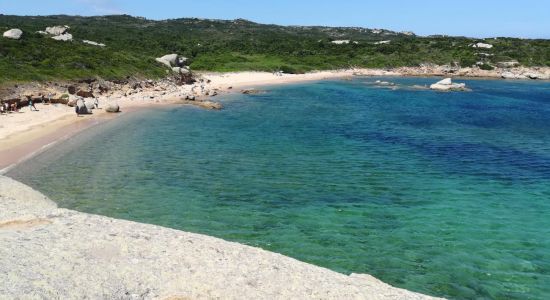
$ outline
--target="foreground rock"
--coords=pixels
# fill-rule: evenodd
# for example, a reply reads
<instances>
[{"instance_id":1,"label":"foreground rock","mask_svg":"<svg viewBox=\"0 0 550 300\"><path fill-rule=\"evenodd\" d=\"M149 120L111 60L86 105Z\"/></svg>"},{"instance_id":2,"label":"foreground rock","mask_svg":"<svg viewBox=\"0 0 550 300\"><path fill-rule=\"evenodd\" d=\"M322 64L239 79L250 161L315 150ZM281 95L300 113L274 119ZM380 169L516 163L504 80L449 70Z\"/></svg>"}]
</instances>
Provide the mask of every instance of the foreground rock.
<instances>
[{"instance_id":1,"label":"foreground rock","mask_svg":"<svg viewBox=\"0 0 550 300\"><path fill-rule=\"evenodd\" d=\"M465 91L467 86L463 83L453 83L451 78L447 78L445 79L440 81L430 86L430 89L442 91Z\"/></svg>"},{"instance_id":2,"label":"foreground rock","mask_svg":"<svg viewBox=\"0 0 550 300\"><path fill-rule=\"evenodd\" d=\"M3 37L11 39L16 39L16 40L20 39L23 33L22 30L15 28L13 29L11 29L3 33Z\"/></svg>"},{"instance_id":3,"label":"foreground rock","mask_svg":"<svg viewBox=\"0 0 550 300\"><path fill-rule=\"evenodd\" d=\"M427 296L392 287L368 275L353 274L348 276L263 250L202 235L82 213L64 209L58 209L55 204L39 193L24 185L0 175L0 275L0 299L434 299Z\"/></svg>"}]
</instances>

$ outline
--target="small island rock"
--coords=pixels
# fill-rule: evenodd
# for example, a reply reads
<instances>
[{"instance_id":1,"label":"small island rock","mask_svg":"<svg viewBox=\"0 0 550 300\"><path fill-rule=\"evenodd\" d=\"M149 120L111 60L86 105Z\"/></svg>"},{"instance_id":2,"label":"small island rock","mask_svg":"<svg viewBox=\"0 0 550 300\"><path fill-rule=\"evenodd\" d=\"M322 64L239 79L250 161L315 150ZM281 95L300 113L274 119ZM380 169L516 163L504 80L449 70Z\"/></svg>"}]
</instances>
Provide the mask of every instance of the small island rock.
<instances>
[{"instance_id":1,"label":"small island rock","mask_svg":"<svg viewBox=\"0 0 550 300\"><path fill-rule=\"evenodd\" d=\"M430 89L442 91L452 91L450 90L458 91L462 91L466 90L466 86L465 83L453 83L451 78L446 78L430 86Z\"/></svg>"}]
</instances>

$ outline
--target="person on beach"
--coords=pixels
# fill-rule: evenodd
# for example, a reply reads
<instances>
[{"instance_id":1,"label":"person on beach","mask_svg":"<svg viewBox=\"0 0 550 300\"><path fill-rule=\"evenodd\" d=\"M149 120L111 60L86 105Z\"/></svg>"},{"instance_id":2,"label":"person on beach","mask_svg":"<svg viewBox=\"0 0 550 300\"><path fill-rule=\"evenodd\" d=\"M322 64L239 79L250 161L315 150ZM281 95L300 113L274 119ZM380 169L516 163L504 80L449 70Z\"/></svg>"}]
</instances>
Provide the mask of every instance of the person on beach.
<instances>
[{"instance_id":1,"label":"person on beach","mask_svg":"<svg viewBox=\"0 0 550 300\"><path fill-rule=\"evenodd\" d=\"M79 103L75 104L75 111L78 118L80 116L79 112L79 108L78 104Z\"/></svg>"},{"instance_id":2,"label":"person on beach","mask_svg":"<svg viewBox=\"0 0 550 300\"><path fill-rule=\"evenodd\" d=\"M100 108L99 107L99 102L98 98L94 98L94 104L96 109Z\"/></svg>"},{"instance_id":3,"label":"person on beach","mask_svg":"<svg viewBox=\"0 0 550 300\"><path fill-rule=\"evenodd\" d=\"M29 96L27 96L28 102L28 104L30 111L38 111L34 104L34 103L31 97Z\"/></svg>"},{"instance_id":4,"label":"person on beach","mask_svg":"<svg viewBox=\"0 0 550 300\"><path fill-rule=\"evenodd\" d=\"M5 108L3 103L0 103L0 115L4 114L5 112Z\"/></svg>"}]
</instances>

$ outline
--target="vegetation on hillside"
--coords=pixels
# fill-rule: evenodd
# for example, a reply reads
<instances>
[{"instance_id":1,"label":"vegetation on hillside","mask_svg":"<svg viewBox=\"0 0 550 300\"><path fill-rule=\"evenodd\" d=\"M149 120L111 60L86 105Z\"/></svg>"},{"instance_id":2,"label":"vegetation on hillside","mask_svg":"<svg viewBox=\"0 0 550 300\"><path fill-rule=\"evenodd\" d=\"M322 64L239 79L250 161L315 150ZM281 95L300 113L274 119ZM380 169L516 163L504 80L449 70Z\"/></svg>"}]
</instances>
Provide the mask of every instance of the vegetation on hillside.
<instances>
[{"instance_id":1,"label":"vegetation on hillside","mask_svg":"<svg viewBox=\"0 0 550 300\"><path fill-rule=\"evenodd\" d=\"M26 17L0 15L0 33L12 28L20 28L25 32L20 40L0 39L0 82L64 79L78 79L98 76L107 79L119 79L127 76L157 78L164 76L167 70L153 59L169 53L178 53L190 58L192 70L233 71L250 70L273 71L281 70L290 73L297 73L318 69L331 69L353 67L387 68L405 66L416 66L426 63L471 66L481 61L485 62L484 68L490 68L498 62L516 60L526 66L550 66L550 40L531 40L504 38L482 40L460 37L420 37L383 30L379 32L363 28L291 27L258 24L244 20L223 21L219 20L182 19L155 21L123 15L119 16L89 17L67 16ZM68 25L75 40L69 42L57 41L36 32L55 25ZM478 41L494 45L493 49L477 49L470 46ZM82 43L82 40L90 40L106 44L103 48ZM352 40L349 44L332 44L333 40ZM378 41L392 41L386 44L374 44Z\"/></svg>"}]
</instances>

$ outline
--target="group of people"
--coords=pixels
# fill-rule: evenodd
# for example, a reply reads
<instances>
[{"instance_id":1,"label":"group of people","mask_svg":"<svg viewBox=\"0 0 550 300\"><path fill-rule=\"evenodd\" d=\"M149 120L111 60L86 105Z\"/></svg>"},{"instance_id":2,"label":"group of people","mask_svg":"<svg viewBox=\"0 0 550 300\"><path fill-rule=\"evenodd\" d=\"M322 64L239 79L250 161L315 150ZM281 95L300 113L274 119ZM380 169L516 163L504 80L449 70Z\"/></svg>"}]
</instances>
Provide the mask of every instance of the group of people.
<instances>
[{"instance_id":1,"label":"group of people","mask_svg":"<svg viewBox=\"0 0 550 300\"><path fill-rule=\"evenodd\" d=\"M14 100L12 101L0 101L0 114L6 114L14 112L18 112L20 108L19 104L20 100ZM36 108L34 99L30 96L26 96L29 109L29 111L38 111L38 109ZM52 95L50 94L49 93L47 100L46 100L44 95L41 95L41 101L44 105L45 104L51 103L51 99Z\"/></svg>"},{"instance_id":2,"label":"group of people","mask_svg":"<svg viewBox=\"0 0 550 300\"><path fill-rule=\"evenodd\" d=\"M0 114L7 114L13 112L17 112L18 110L18 105L16 102L10 103L7 100L6 102L0 103Z\"/></svg>"}]
</instances>

